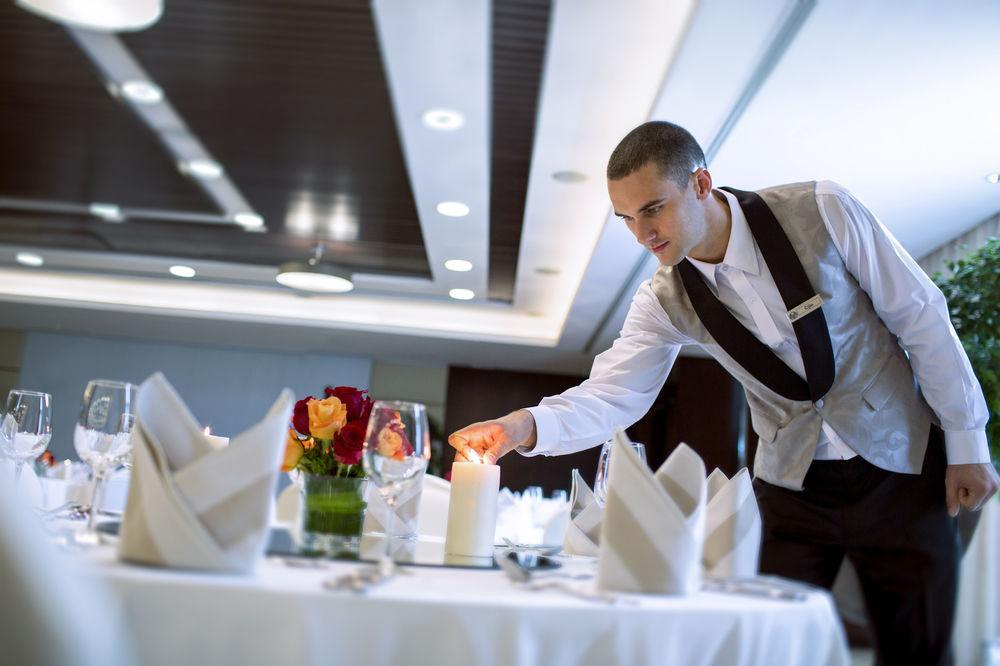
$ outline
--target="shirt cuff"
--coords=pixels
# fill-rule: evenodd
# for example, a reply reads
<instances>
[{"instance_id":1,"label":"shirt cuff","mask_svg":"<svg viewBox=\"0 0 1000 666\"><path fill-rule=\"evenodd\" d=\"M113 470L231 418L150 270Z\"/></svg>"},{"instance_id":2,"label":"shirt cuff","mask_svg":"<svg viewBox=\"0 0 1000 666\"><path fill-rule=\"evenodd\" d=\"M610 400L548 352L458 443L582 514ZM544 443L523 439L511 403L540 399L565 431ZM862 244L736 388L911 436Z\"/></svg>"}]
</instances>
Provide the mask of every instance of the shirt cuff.
<instances>
[{"instance_id":1,"label":"shirt cuff","mask_svg":"<svg viewBox=\"0 0 1000 666\"><path fill-rule=\"evenodd\" d=\"M530 457L540 455L550 456L555 454L555 448L559 442L559 421L552 409L544 406L528 407L527 409L534 417L536 433L536 442L533 448L529 449L519 446L515 450L522 455Z\"/></svg>"},{"instance_id":2,"label":"shirt cuff","mask_svg":"<svg viewBox=\"0 0 1000 666\"><path fill-rule=\"evenodd\" d=\"M955 431L944 430L947 461L949 465L962 464L989 463L991 459L985 429L979 430Z\"/></svg>"}]
</instances>

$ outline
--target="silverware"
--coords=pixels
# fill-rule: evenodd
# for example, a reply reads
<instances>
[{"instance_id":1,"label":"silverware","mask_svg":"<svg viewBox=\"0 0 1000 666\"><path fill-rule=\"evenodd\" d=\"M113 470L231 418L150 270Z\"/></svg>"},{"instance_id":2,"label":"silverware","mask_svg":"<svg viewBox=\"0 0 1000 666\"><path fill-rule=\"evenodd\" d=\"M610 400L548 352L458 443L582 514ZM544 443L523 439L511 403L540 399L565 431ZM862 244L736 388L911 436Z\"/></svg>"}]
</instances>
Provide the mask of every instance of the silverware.
<instances>
[{"instance_id":1,"label":"silverware","mask_svg":"<svg viewBox=\"0 0 1000 666\"><path fill-rule=\"evenodd\" d=\"M535 580L535 573L519 564L514 553L507 551L496 552L494 558L498 565L512 583L520 589L532 591L552 590L561 592L581 599L614 605L637 605L637 601L626 597L608 592L583 590L569 584L563 580L550 580L556 575L550 573L540 580ZM563 574L564 577L578 577L573 574ZM581 574L586 577L592 577L587 574Z\"/></svg>"},{"instance_id":2,"label":"silverware","mask_svg":"<svg viewBox=\"0 0 1000 666\"><path fill-rule=\"evenodd\" d=\"M815 588L806 584L767 577L758 577L754 578L704 578L701 588L706 591L728 594L743 595L776 600L801 602L806 600L808 596Z\"/></svg>"}]
</instances>

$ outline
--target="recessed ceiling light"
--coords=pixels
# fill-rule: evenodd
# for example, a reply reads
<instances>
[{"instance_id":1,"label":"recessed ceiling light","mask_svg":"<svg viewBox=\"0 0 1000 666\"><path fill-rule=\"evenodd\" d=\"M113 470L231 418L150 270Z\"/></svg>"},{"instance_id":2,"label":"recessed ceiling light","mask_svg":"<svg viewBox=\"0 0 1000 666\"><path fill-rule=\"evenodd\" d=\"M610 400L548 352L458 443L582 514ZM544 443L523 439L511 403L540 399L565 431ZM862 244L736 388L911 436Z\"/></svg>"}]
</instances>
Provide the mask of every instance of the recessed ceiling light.
<instances>
[{"instance_id":1,"label":"recessed ceiling light","mask_svg":"<svg viewBox=\"0 0 1000 666\"><path fill-rule=\"evenodd\" d=\"M174 265L169 267L169 271L172 275L183 278L194 278L197 272L191 267L183 265Z\"/></svg>"},{"instance_id":2,"label":"recessed ceiling light","mask_svg":"<svg viewBox=\"0 0 1000 666\"><path fill-rule=\"evenodd\" d=\"M991 173L986 176L986 180L990 183L995 184L1000 183L1000 173Z\"/></svg>"},{"instance_id":3,"label":"recessed ceiling light","mask_svg":"<svg viewBox=\"0 0 1000 666\"><path fill-rule=\"evenodd\" d=\"M192 159L181 161L178 166L182 172L203 179L211 179L220 177L223 173L223 167L218 163L214 161L206 159Z\"/></svg>"},{"instance_id":4,"label":"recessed ceiling light","mask_svg":"<svg viewBox=\"0 0 1000 666\"><path fill-rule=\"evenodd\" d=\"M469 207L464 203L453 201L446 201L438 203L436 209L442 215L452 217L463 217L468 215L470 211Z\"/></svg>"},{"instance_id":5,"label":"recessed ceiling light","mask_svg":"<svg viewBox=\"0 0 1000 666\"><path fill-rule=\"evenodd\" d=\"M466 260L458 259L451 259L444 262L444 264L446 269L457 272L469 272L473 267L472 263Z\"/></svg>"},{"instance_id":6,"label":"recessed ceiling light","mask_svg":"<svg viewBox=\"0 0 1000 666\"><path fill-rule=\"evenodd\" d=\"M353 283L346 278L313 270L283 270L275 277L278 283L290 288L306 291L333 293L345 293L351 291L354 287Z\"/></svg>"},{"instance_id":7,"label":"recessed ceiling light","mask_svg":"<svg viewBox=\"0 0 1000 666\"><path fill-rule=\"evenodd\" d=\"M124 220L124 216L119 206L115 204L103 203L94 202L89 205L89 210L91 214L110 222L120 222Z\"/></svg>"},{"instance_id":8,"label":"recessed ceiling light","mask_svg":"<svg viewBox=\"0 0 1000 666\"><path fill-rule=\"evenodd\" d=\"M464 125L465 120L463 115L457 111L449 109L439 108L433 108L424 112L421 118L424 125L432 129L445 131L459 129Z\"/></svg>"},{"instance_id":9,"label":"recessed ceiling light","mask_svg":"<svg viewBox=\"0 0 1000 666\"><path fill-rule=\"evenodd\" d=\"M551 173L551 176L555 181L563 183L578 183L586 180L587 176L584 174L576 171L568 170L562 170Z\"/></svg>"},{"instance_id":10,"label":"recessed ceiling light","mask_svg":"<svg viewBox=\"0 0 1000 666\"><path fill-rule=\"evenodd\" d=\"M541 275L551 276L560 274L560 269L552 267L536 267L535 272Z\"/></svg>"},{"instance_id":11,"label":"recessed ceiling light","mask_svg":"<svg viewBox=\"0 0 1000 666\"><path fill-rule=\"evenodd\" d=\"M44 265L44 260L42 256L36 253L24 252L18 252L15 256L17 263L27 266L38 267Z\"/></svg>"},{"instance_id":12,"label":"recessed ceiling light","mask_svg":"<svg viewBox=\"0 0 1000 666\"><path fill-rule=\"evenodd\" d=\"M264 219L258 214L251 212L241 212L233 215L233 221L243 227L249 229L254 229L264 227Z\"/></svg>"},{"instance_id":13,"label":"recessed ceiling light","mask_svg":"<svg viewBox=\"0 0 1000 666\"><path fill-rule=\"evenodd\" d=\"M475 295L473 291L468 289L462 289L459 288L455 289L451 289L449 292L449 296L454 299L461 300L469 300L474 299Z\"/></svg>"},{"instance_id":14,"label":"recessed ceiling light","mask_svg":"<svg viewBox=\"0 0 1000 666\"><path fill-rule=\"evenodd\" d=\"M144 80L129 80L122 83L120 87L121 91L126 97L135 102L141 104L154 104L160 102L163 98L163 93L161 88L154 83Z\"/></svg>"}]
</instances>

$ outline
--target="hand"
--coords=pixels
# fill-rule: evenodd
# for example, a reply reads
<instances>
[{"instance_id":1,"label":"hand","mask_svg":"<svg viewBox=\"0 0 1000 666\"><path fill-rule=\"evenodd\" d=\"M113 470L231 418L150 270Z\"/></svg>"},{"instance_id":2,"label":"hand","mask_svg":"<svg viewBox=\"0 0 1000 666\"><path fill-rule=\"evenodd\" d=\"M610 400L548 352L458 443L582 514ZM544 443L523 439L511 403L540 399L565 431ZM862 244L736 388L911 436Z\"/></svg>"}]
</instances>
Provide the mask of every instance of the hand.
<instances>
[{"instance_id":1,"label":"hand","mask_svg":"<svg viewBox=\"0 0 1000 666\"><path fill-rule=\"evenodd\" d=\"M964 464L948 465L946 469L945 481L946 489L946 501L949 514L953 517L957 516L960 506L972 511L978 511L994 494L1000 486L1000 478L991 462L980 464Z\"/></svg>"},{"instance_id":2,"label":"hand","mask_svg":"<svg viewBox=\"0 0 1000 666\"><path fill-rule=\"evenodd\" d=\"M536 431L534 419L530 412L522 409L497 419L475 423L459 430L449 436L448 443L457 450L456 460L477 460L481 458L487 464L495 464L498 459L519 446L534 447L536 440Z\"/></svg>"}]
</instances>

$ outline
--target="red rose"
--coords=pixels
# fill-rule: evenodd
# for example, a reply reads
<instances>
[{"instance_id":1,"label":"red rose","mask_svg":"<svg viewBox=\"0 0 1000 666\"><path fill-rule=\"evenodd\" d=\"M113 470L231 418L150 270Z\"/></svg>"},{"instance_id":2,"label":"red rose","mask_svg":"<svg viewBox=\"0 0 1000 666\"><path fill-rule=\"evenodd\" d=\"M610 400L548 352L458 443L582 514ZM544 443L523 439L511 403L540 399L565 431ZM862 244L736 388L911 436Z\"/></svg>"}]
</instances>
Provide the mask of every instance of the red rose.
<instances>
[{"instance_id":1,"label":"red rose","mask_svg":"<svg viewBox=\"0 0 1000 666\"><path fill-rule=\"evenodd\" d=\"M325 390L326 397L335 396L347 407L347 417L349 422L359 420L367 422L372 407L373 401L367 394L367 391L357 389L353 387L341 386L333 388L328 386Z\"/></svg>"},{"instance_id":2,"label":"red rose","mask_svg":"<svg viewBox=\"0 0 1000 666\"><path fill-rule=\"evenodd\" d=\"M292 425L297 432L303 435L311 435L309 425L308 402L314 399L313 396L308 396L295 403L292 419Z\"/></svg>"},{"instance_id":3,"label":"red rose","mask_svg":"<svg viewBox=\"0 0 1000 666\"><path fill-rule=\"evenodd\" d=\"M360 420L349 422L342 428L334 441L333 450L335 459L342 464L353 465L360 463L368 423Z\"/></svg>"}]
</instances>

